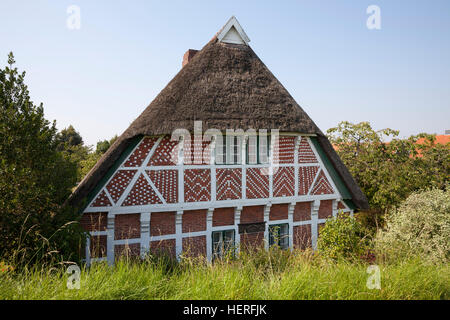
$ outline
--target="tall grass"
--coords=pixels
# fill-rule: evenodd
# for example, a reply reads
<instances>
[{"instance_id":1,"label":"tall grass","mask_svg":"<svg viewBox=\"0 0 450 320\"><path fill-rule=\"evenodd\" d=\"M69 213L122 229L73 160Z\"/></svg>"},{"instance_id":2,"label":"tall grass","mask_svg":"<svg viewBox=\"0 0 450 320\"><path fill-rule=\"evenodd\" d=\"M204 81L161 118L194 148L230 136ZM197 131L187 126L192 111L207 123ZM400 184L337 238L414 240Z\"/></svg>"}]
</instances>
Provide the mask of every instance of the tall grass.
<instances>
[{"instance_id":1,"label":"tall grass","mask_svg":"<svg viewBox=\"0 0 450 320\"><path fill-rule=\"evenodd\" d=\"M366 284L368 276L366 270L368 265L363 263L331 262L307 252L297 252L289 253L278 250L262 251L245 254L230 261L217 261L212 264L201 259L187 258L178 263L162 259L147 259L141 263L125 259L117 262L113 268L99 262L88 268L82 267L80 289L67 289L68 276L64 269L38 268L25 269L18 273L7 271L0 274L0 299L7 299L450 299L449 279L450 269L446 264L428 264L416 259L388 265L380 265L381 273L381 289L367 289Z\"/></svg>"}]
</instances>

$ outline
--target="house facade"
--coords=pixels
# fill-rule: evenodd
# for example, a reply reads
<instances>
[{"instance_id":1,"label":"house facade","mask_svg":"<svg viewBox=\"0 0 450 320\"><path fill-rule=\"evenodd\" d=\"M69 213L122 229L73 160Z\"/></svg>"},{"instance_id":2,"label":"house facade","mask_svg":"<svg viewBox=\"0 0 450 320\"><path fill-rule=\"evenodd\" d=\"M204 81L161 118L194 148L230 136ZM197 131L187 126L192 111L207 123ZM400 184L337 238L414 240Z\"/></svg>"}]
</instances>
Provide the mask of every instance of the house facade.
<instances>
[{"instance_id":1,"label":"house facade","mask_svg":"<svg viewBox=\"0 0 450 320\"><path fill-rule=\"evenodd\" d=\"M238 249L277 245L285 249L315 247L320 227L328 217L335 216L340 211L352 214L354 210L368 207L366 199L325 136L250 48L249 38L233 16L227 23L201 51L189 50L184 56L182 69L155 99L119 138L80 184L71 197L71 203L82 207L81 224L90 235L86 248L86 261L106 260L110 263L125 253L142 257L149 252L164 251L178 258L182 254L203 255L210 259L221 257L228 248Z\"/></svg>"}]
</instances>

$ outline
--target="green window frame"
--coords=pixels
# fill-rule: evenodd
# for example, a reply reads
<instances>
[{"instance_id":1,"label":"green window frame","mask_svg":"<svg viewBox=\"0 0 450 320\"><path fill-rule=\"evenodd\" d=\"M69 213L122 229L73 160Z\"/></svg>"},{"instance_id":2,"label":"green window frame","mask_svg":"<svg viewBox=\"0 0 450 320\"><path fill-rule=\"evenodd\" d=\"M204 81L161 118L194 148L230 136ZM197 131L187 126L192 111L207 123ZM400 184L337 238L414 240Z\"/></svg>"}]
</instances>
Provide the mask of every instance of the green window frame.
<instances>
[{"instance_id":1,"label":"green window frame","mask_svg":"<svg viewBox=\"0 0 450 320\"><path fill-rule=\"evenodd\" d=\"M283 224L277 224L269 225L269 245L270 247L274 246L278 246L282 249L288 249L289 247L289 225L290 224L287 223Z\"/></svg>"},{"instance_id":2,"label":"green window frame","mask_svg":"<svg viewBox=\"0 0 450 320\"><path fill-rule=\"evenodd\" d=\"M211 237L212 235L212 256L213 260L222 258L228 254L233 251L235 239L235 229L226 229L228 230L213 231Z\"/></svg>"}]
</instances>

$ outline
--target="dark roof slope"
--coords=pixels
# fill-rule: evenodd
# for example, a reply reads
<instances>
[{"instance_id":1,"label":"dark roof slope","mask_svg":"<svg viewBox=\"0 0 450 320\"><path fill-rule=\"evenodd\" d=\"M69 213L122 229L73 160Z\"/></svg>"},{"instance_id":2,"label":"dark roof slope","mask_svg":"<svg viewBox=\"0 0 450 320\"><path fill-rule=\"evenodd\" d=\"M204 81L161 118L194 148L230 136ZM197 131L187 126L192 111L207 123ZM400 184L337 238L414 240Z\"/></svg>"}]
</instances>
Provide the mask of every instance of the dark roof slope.
<instances>
[{"instance_id":1,"label":"dark roof slope","mask_svg":"<svg viewBox=\"0 0 450 320\"><path fill-rule=\"evenodd\" d=\"M70 203L75 204L88 195L129 145L134 137L141 135L171 134L174 129L183 128L193 131L194 120L202 120L203 131L209 128L223 129L278 129L282 132L298 132L306 134L317 134L321 145L349 190L357 207L367 208L367 200L322 132L263 63L249 46L245 45L228 44L219 42L215 36L207 45L192 58L157 96L151 103L110 148L83 180L71 196Z\"/></svg>"}]
</instances>

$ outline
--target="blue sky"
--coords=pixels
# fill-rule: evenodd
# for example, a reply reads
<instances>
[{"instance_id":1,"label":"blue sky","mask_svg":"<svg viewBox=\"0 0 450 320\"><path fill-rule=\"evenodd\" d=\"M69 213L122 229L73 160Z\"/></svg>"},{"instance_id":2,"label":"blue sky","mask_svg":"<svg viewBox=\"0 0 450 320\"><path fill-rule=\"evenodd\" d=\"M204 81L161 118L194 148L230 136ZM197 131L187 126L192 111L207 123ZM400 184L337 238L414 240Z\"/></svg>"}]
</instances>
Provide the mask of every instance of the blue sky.
<instances>
[{"instance_id":1,"label":"blue sky","mask_svg":"<svg viewBox=\"0 0 450 320\"><path fill-rule=\"evenodd\" d=\"M242 1L99 1L66 0L42 1L1 0L0 5L0 66L6 65L8 51L14 51L18 68L27 72L26 80L35 103L43 102L47 119L56 119L59 130L72 123L89 145L122 133L180 69L183 54L188 48L201 49L232 15L236 16L251 40L251 47L323 131L343 120L355 122L368 121L377 129L389 127L400 131L402 137L423 132L443 134L450 126L450 1L381 1L377 0L365 1ZM368 30L366 8L372 4L381 7L381 30ZM78 5L81 11L81 29L69 30L65 24L69 15L66 11L70 5Z\"/></svg>"}]
</instances>

